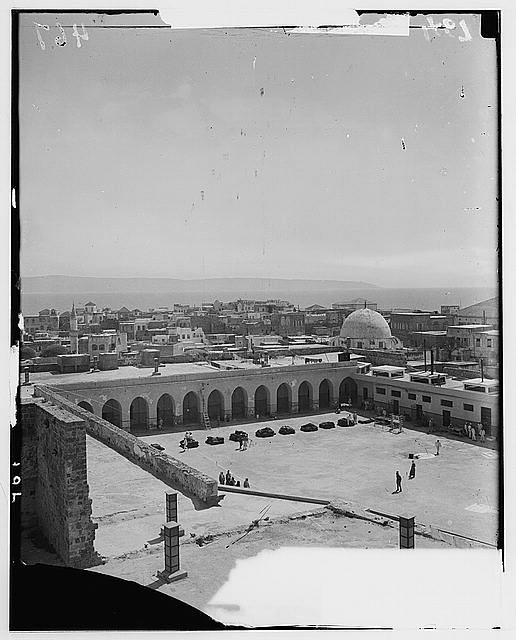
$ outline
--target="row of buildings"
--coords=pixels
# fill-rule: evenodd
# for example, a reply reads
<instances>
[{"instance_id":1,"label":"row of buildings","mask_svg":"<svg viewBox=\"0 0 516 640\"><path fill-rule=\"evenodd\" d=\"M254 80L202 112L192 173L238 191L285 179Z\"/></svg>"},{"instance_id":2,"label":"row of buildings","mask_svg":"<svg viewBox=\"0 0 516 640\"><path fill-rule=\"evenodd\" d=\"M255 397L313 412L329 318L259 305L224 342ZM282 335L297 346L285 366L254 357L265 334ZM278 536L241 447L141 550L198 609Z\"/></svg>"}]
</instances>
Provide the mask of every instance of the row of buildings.
<instances>
[{"instance_id":1,"label":"row of buildings","mask_svg":"<svg viewBox=\"0 0 516 640\"><path fill-rule=\"evenodd\" d=\"M138 364L142 352L152 350L161 362L180 362L221 358L255 357L264 354L278 355L285 352L310 354L329 349L347 349L365 355L375 365L384 364L401 365L424 358L431 349L436 361L460 363L463 371L467 371L467 363L477 370L481 361L487 368L485 373L493 375L498 365L499 344L498 303L496 298L461 309L456 305L442 306L439 312L400 309L378 312L376 303L358 299L345 303L334 303L330 309L315 304L302 310L286 301L276 300L262 301L240 300L224 303L217 301L199 306L178 305L146 311L121 309L115 311L105 308L100 311L93 302L60 314L53 309L42 310L38 316L24 316L24 348L30 357L72 354L88 354L92 360L100 359L111 364ZM107 358L105 354L116 354L116 358Z\"/></svg>"}]
</instances>

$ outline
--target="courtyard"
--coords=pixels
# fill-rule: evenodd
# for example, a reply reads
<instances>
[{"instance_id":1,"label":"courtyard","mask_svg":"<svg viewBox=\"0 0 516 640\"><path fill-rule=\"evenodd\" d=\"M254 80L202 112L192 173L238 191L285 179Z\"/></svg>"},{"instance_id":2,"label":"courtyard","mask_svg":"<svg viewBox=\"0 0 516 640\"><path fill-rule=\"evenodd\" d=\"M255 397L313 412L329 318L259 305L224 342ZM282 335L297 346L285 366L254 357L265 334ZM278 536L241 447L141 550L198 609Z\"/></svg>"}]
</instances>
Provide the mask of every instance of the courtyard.
<instances>
[{"instance_id":1,"label":"courtyard","mask_svg":"<svg viewBox=\"0 0 516 640\"><path fill-rule=\"evenodd\" d=\"M167 453L215 478L228 468L241 483L248 477L251 490L326 500L342 499L390 515L413 515L419 522L496 545L498 525L498 452L464 441L440 438L442 445L440 456L434 456L436 437L408 429L397 435L370 423L306 433L299 431L300 426L310 420L316 423L339 418L332 412L309 417L299 417L192 432L200 443L199 447L182 452L179 443L184 434L155 432L143 438L148 442L161 444ZM99 525L96 537L96 549L105 557L113 558L159 543L159 529L164 521L165 492L171 488L102 444L88 437L88 479L94 519ZM269 504L269 516L273 518L311 509L315 505L266 497L222 492L223 498L217 507L201 509L183 494L178 495L179 520L186 536L215 534L248 525ZM248 451L239 451L239 445L227 438L235 428L242 428L251 435ZM408 481L409 453L429 453L428 457L416 461L416 478ZM265 439L255 438L255 430L266 425L271 425L278 435ZM224 444L215 446L205 444L206 435L226 437ZM283 423L296 428L296 434L283 436L276 432ZM403 492L394 494L396 469L403 476Z\"/></svg>"}]
</instances>

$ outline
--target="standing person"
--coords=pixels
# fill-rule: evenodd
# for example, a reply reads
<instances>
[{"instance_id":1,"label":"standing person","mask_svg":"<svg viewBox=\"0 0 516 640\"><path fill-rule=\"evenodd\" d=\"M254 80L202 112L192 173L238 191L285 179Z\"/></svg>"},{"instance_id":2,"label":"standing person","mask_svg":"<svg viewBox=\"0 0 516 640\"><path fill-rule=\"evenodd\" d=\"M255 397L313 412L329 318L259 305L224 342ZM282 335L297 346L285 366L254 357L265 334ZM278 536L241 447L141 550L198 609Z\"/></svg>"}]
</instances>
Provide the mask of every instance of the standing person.
<instances>
[{"instance_id":1,"label":"standing person","mask_svg":"<svg viewBox=\"0 0 516 640\"><path fill-rule=\"evenodd\" d=\"M353 415L353 424L356 425L358 421L357 418L357 414L354 410Z\"/></svg>"},{"instance_id":2,"label":"standing person","mask_svg":"<svg viewBox=\"0 0 516 640\"><path fill-rule=\"evenodd\" d=\"M465 435L469 438L470 428L469 422L466 422L464 426Z\"/></svg>"},{"instance_id":3,"label":"standing person","mask_svg":"<svg viewBox=\"0 0 516 640\"><path fill-rule=\"evenodd\" d=\"M428 422L428 434L434 433L433 432L433 420L431 417Z\"/></svg>"},{"instance_id":4,"label":"standing person","mask_svg":"<svg viewBox=\"0 0 516 640\"><path fill-rule=\"evenodd\" d=\"M226 480L225 484L229 486L230 484L231 474L229 470L227 470L226 475Z\"/></svg>"},{"instance_id":5,"label":"standing person","mask_svg":"<svg viewBox=\"0 0 516 640\"><path fill-rule=\"evenodd\" d=\"M241 437L239 439L239 449L240 451L243 450L244 443L244 439L245 438Z\"/></svg>"},{"instance_id":6,"label":"standing person","mask_svg":"<svg viewBox=\"0 0 516 640\"><path fill-rule=\"evenodd\" d=\"M248 449L249 441L249 436L247 433L244 437L243 442L243 450L247 450Z\"/></svg>"},{"instance_id":7,"label":"standing person","mask_svg":"<svg viewBox=\"0 0 516 640\"><path fill-rule=\"evenodd\" d=\"M485 435L486 437L486 432L484 426L482 425L480 432L480 440L481 442L485 442L486 440Z\"/></svg>"},{"instance_id":8,"label":"standing person","mask_svg":"<svg viewBox=\"0 0 516 640\"><path fill-rule=\"evenodd\" d=\"M413 460L410 468L409 473L408 479L411 479L415 478L416 472L416 467L415 460Z\"/></svg>"},{"instance_id":9,"label":"standing person","mask_svg":"<svg viewBox=\"0 0 516 640\"><path fill-rule=\"evenodd\" d=\"M472 425L471 430L471 438L474 442L475 441L477 440L476 433L476 429L475 425Z\"/></svg>"},{"instance_id":10,"label":"standing person","mask_svg":"<svg viewBox=\"0 0 516 640\"><path fill-rule=\"evenodd\" d=\"M224 473L221 471L219 474L219 483L220 485L224 485L225 484L225 480Z\"/></svg>"},{"instance_id":11,"label":"standing person","mask_svg":"<svg viewBox=\"0 0 516 640\"><path fill-rule=\"evenodd\" d=\"M400 471L396 471L396 489L395 493L402 492L402 478L399 472Z\"/></svg>"},{"instance_id":12,"label":"standing person","mask_svg":"<svg viewBox=\"0 0 516 640\"><path fill-rule=\"evenodd\" d=\"M245 478L243 485L244 488L250 488L250 486L248 478Z\"/></svg>"},{"instance_id":13,"label":"standing person","mask_svg":"<svg viewBox=\"0 0 516 640\"><path fill-rule=\"evenodd\" d=\"M436 456L440 455L440 452L441 444L438 438L435 444L436 450Z\"/></svg>"}]
</instances>

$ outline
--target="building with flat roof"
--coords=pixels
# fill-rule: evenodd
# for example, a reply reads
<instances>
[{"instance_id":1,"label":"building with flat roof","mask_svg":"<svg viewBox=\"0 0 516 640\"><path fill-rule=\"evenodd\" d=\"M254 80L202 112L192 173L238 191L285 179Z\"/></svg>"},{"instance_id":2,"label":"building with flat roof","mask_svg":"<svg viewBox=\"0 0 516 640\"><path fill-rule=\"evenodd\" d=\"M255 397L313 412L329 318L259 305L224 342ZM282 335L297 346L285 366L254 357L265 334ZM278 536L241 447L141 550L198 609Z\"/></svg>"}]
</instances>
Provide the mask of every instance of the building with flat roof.
<instances>
[{"instance_id":1,"label":"building with flat roof","mask_svg":"<svg viewBox=\"0 0 516 640\"><path fill-rule=\"evenodd\" d=\"M499 326L499 301L498 296L469 306L459 310L457 317L456 324L488 324L497 329Z\"/></svg>"}]
</instances>

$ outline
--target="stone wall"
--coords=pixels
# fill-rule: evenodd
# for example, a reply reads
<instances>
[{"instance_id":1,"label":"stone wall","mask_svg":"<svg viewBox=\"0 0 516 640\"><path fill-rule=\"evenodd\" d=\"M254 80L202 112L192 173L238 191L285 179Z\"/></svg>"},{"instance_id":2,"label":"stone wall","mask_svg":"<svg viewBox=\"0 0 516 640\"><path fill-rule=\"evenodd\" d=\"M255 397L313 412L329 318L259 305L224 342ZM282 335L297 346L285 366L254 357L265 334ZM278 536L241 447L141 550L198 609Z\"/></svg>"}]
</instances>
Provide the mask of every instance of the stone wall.
<instances>
[{"instance_id":1,"label":"stone wall","mask_svg":"<svg viewBox=\"0 0 516 640\"><path fill-rule=\"evenodd\" d=\"M395 366L405 367L407 363L407 358L405 352L385 349L362 349L354 348L350 351L355 354L364 356L366 361L370 363L374 366L388 365Z\"/></svg>"},{"instance_id":2,"label":"stone wall","mask_svg":"<svg viewBox=\"0 0 516 640\"><path fill-rule=\"evenodd\" d=\"M209 505L218 504L218 485L217 481L165 453L161 452L124 430L119 428L83 409L71 401L47 387L41 386L35 386L35 395L62 407L79 418L84 422L88 434L94 437L174 488L178 488L188 495L195 497Z\"/></svg>"},{"instance_id":3,"label":"stone wall","mask_svg":"<svg viewBox=\"0 0 516 640\"><path fill-rule=\"evenodd\" d=\"M22 439L22 475L23 485L21 502L22 518L22 528L29 529L37 527L57 554L66 565L82 569L99 563L94 548L95 530L98 526L91 521L92 510L86 471L86 439L85 422L62 408L39 402L23 403L21 409Z\"/></svg>"}]
</instances>

